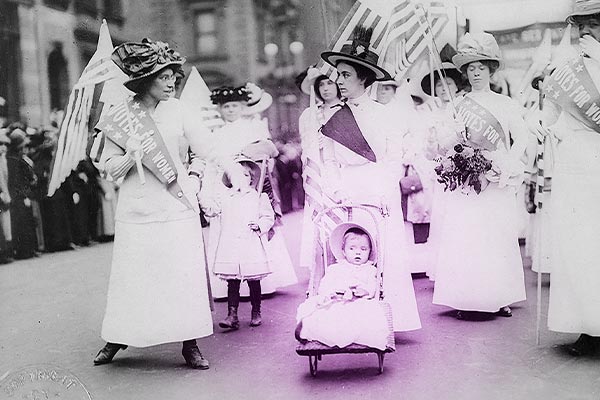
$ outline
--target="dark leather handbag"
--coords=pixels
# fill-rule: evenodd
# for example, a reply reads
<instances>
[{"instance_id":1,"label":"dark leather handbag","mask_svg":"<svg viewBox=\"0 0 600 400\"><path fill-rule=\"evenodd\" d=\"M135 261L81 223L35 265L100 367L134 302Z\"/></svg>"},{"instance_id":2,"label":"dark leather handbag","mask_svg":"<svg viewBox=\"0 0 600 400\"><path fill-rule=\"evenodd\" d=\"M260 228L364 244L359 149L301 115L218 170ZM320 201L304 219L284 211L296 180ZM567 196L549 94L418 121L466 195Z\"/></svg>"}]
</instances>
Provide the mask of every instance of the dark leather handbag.
<instances>
[{"instance_id":1,"label":"dark leather handbag","mask_svg":"<svg viewBox=\"0 0 600 400\"><path fill-rule=\"evenodd\" d=\"M403 195L409 195L423 190L423 186L419 176L412 166L407 166L405 176L400 179L400 190Z\"/></svg>"}]
</instances>

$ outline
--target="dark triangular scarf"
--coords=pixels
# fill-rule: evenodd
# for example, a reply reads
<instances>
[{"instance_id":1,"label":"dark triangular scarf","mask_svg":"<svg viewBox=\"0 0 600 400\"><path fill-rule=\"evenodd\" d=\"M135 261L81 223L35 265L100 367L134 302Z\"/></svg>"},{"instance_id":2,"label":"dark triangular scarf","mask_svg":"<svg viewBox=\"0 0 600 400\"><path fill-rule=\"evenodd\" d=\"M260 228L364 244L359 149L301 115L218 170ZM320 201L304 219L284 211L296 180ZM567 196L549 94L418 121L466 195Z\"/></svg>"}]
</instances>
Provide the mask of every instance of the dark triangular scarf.
<instances>
[{"instance_id":1,"label":"dark triangular scarf","mask_svg":"<svg viewBox=\"0 0 600 400\"><path fill-rule=\"evenodd\" d=\"M357 154L372 162L376 162L376 158L375 154L364 137L359 127L351 110L346 103L321 127L321 132L326 136L337 142Z\"/></svg>"}]
</instances>

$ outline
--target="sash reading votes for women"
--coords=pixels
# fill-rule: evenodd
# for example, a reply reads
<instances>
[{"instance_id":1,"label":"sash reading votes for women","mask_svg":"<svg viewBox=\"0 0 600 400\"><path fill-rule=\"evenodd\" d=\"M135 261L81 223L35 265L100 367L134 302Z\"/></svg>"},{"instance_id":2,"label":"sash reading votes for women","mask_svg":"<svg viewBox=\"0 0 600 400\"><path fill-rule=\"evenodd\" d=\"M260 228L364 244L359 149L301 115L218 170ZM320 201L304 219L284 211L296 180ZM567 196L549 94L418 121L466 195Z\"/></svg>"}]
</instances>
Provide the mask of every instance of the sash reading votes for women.
<instances>
[{"instance_id":1,"label":"sash reading votes for women","mask_svg":"<svg viewBox=\"0 0 600 400\"><path fill-rule=\"evenodd\" d=\"M343 104L341 107L320 129L322 133L350 150L372 162L376 162L376 158L375 154L364 137L359 127L351 110L347 104Z\"/></svg>"},{"instance_id":2,"label":"sash reading votes for women","mask_svg":"<svg viewBox=\"0 0 600 400\"><path fill-rule=\"evenodd\" d=\"M590 75L583 61L583 57L577 57L566 64L554 70L544 85L543 89L547 99L562 107L566 111L590 128L600 133L600 94Z\"/></svg>"},{"instance_id":3,"label":"sash reading votes for women","mask_svg":"<svg viewBox=\"0 0 600 400\"><path fill-rule=\"evenodd\" d=\"M467 128L468 138L468 142L476 147L490 151L497 150L500 143L506 147L507 140L506 135L499 122L491 112L469 97L464 97L462 101L456 106L457 111L457 115L465 124Z\"/></svg>"},{"instance_id":4,"label":"sash reading votes for women","mask_svg":"<svg viewBox=\"0 0 600 400\"><path fill-rule=\"evenodd\" d=\"M170 194L191 209L192 206L184 195L183 191L177 182L177 171L174 163L153 119L148 115L148 111L143 104L130 98L127 103L123 102L110 108L102 117L94 129L102 133L112 142L124 150L130 134L136 134L140 136L142 151L142 163L167 189ZM130 132L130 121L134 132ZM128 111L130 116L129 121L127 117Z\"/></svg>"}]
</instances>

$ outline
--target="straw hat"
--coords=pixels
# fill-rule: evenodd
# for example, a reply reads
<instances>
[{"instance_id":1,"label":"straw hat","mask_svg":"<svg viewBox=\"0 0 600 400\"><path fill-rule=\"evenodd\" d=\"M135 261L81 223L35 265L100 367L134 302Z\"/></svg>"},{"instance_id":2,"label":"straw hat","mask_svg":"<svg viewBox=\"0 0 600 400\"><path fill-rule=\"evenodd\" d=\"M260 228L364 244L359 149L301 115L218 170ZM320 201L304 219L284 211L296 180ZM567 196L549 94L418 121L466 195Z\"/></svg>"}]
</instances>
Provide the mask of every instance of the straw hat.
<instances>
[{"instance_id":1,"label":"straw hat","mask_svg":"<svg viewBox=\"0 0 600 400\"><path fill-rule=\"evenodd\" d=\"M444 77L445 76L453 79L457 86L459 91L463 85L464 79L463 74L459 71L455 65L449 62L443 62L441 66L441 71ZM435 96L436 95L431 93L431 74L427 73L421 80L421 87L424 93L430 96ZM434 70L434 82L439 76L438 72Z\"/></svg>"},{"instance_id":2,"label":"straw hat","mask_svg":"<svg viewBox=\"0 0 600 400\"><path fill-rule=\"evenodd\" d=\"M600 0L575 0L573 6L573 10L571 14L566 18L566 22L569 23L574 24L575 17L582 16L588 16L596 14L600 14Z\"/></svg>"},{"instance_id":3,"label":"straw hat","mask_svg":"<svg viewBox=\"0 0 600 400\"><path fill-rule=\"evenodd\" d=\"M321 56L324 61L335 67L340 62L346 61L355 63L361 65L374 72L376 81L383 81L392 79L391 75L384 69L378 66L379 55L370 50L371 38L373 32L373 28L366 28L362 26L358 26L354 29L352 41L343 45L340 51L327 51L322 53Z\"/></svg>"},{"instance_id":4,"label":"straw hat","mask_svg":"<svg viewBox=\"0 0 600 400\"><path fill-rule=\"evenodd\" d=\"M183 73L181 67L185 62L185 58L181 57L179 53L170 48L168 44L160 41L154 42L147 38L144 38L141 43L131 42L124 43L118 46L113 52L111 57L113 61L130 78L123 84L133 92L141 80L169 66L176 66L177 71Z\"/></svg>"},{"instance_id":5,"label":"straw hat","mask_svg":"<svg viewBox=\"0 0 600 400\"><path fill-rule=\"evenodd\" d=\"M300 88L302 92L308 95L310 95L310 90L311 86L313 86L317 78L323 75L317 68L313 67L309 67L306 72L306 74L300 85Z\"/></svg>"},{"instance_id":6,"label":"straw hat","mask_svg":"<svg viewBox=\"0 0 600 400\"><path fill-rule=\"evenodd\" d=\"M488 33L472 34L467 32L460 40L458 44L457 54L452 57L452 61L456 68L460 70L463 66L476 61L482 61L487 60L492 61L496 61L501 65L501 54L500 49L493 35Z\"/></svg>"},{"instance_id":7,"label":"straw hat","mask_svg":"<svg viewBox=\"0 0 600 400\"><path fill-rule=\"evenodd\" d=\"M9 146L12 148L18 149L19 148L24 147L26 143L27 135L22 129L18 128L16 128L11 131L8 135L9 141L10 139Z\"/></svg>"},{"instance_id":8,"label":"straw hat","mask_svg":"<svg viewBox=\"0 0 600 400\"><path fill-rule=\"evenodd\" d=\"M330 248L332 253L337 260L344 260L343 247L343 240L346 233L349 229L353 228L357 228L363 230L368 236L370 240L371 246L371 251L369 256L369 260L373 262L377 262L377 247L372 234L366 229L362 226L355 223L349 222L345 222L347 223L342 223L336 226L331 233L330 240Z\"/></svg>"}]
</instances>

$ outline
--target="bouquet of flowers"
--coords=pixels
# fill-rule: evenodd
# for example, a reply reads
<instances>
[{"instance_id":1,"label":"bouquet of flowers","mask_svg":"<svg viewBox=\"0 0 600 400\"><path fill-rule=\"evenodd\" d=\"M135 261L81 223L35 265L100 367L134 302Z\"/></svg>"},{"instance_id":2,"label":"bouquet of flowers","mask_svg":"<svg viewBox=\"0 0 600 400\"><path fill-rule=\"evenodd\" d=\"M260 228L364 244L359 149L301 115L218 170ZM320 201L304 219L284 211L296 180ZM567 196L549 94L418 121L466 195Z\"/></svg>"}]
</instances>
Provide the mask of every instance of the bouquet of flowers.
<instances>
[{"instance_id":1,"label":"bouquet of flowers","mask_svg":"<svg viewBox=\"0 0 600 400\"><path fill-rule=\"evenodd\" d=\"M487 181L486 174L492 170L492 162L483 155L481 149L475 148L463 143L460 143L455 145L441 161L439 165L434 169L438 177L438 182L444 185L444 190L454 191L458 188L465 190L471 187L478 195L485 188L481 185Z\"/></svg>"}]
</instances>

